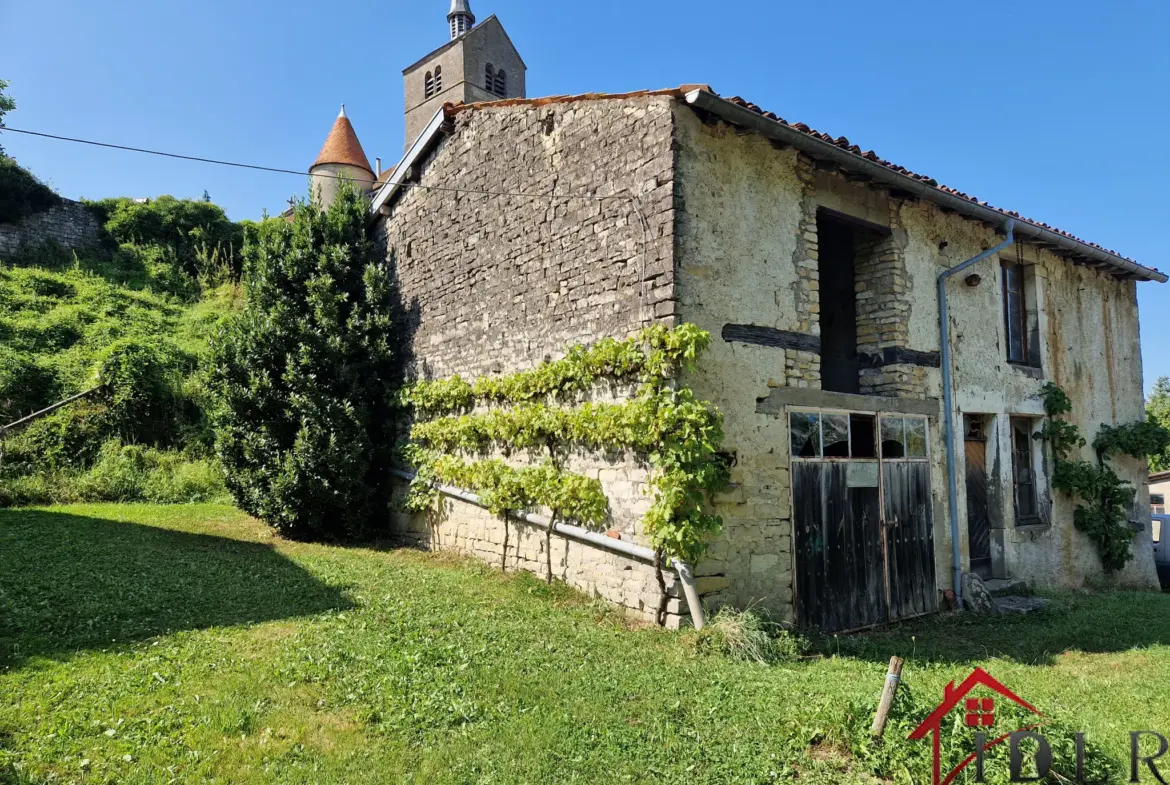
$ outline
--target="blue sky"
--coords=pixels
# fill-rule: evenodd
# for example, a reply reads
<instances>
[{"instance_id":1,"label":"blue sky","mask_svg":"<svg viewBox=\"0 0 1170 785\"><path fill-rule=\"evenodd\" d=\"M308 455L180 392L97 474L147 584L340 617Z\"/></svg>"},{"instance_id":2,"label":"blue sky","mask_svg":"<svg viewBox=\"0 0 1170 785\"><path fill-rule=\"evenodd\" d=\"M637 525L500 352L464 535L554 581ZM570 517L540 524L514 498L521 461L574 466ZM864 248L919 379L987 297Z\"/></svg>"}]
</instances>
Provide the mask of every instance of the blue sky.
<instances>
[{"instance_id":1,"label":"blue sky","mask_svg":"<svg viewBox=\"0 0 1170 785\"><path fill-rule=\"evenodd\" d=\"M1170 268L1165 229L1170 206L1170 3L1165 0L986 0L976 3L903 0L833 2L589 0L471 0L479 19L498 13L529 67L528 95L630 90L702 82L724 95L741 95L792 121L802 121L992 203L1050 223L1163 270ZM395 161L403 149L401 69L446 40L446 0L161 2L157 0L0 0L0 69L19 105L9 126L285 168L305 168L312 161L343 101L370 158ZM205 190L237 220L279 210L307 185L295 176L249 172L4 134L5 149L68 197L199 195ZM1170 285L1139 285L1146 384L1170 371Z\"/></svg>"}]
</instances>

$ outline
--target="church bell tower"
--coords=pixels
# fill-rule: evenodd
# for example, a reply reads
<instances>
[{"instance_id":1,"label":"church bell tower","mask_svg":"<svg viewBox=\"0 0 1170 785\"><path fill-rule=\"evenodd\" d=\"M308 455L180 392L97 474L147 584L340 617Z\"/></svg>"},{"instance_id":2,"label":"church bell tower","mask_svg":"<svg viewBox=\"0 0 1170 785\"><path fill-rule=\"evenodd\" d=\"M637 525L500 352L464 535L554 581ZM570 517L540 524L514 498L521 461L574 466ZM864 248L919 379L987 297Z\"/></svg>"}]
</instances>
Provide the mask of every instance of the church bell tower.
<instances>
[{"instance_id":1,"label":"church bell tower","mask_svg":"<svg viewBox=\"0 0 1170 785\"><path fill-rule=\"evenodd\" d=\"M452 0L450 12L448 16L452 41L456 39L473 29L475 22L475 17L470 8L469 0Z\"/></svg>"},{"instance_id":2,"label":"church bell tower","mask_svg":"<svg viewBox=\"0 0 1170 785\"><path fill-rule=\"evenodd\" d=\"M498 18L494 14L477 24L469 0L452 0L447 18L449 38L447 42L404 70L406 123L405 145L408 150L445 103L457 104L500 100L526 97L526 66Z\"/></svg>"}]
</instances>

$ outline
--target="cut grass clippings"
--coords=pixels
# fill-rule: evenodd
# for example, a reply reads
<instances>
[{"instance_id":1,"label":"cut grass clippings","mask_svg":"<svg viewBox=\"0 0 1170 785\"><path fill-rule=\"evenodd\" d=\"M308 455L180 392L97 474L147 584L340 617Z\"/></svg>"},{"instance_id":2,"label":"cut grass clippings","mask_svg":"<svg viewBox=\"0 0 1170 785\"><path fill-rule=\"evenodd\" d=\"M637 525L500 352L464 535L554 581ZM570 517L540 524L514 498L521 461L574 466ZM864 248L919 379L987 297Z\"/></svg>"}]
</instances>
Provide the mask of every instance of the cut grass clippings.
<instances>
[{"instance_id":1,"label":"cut grass clippings","mask_svg":"<svg viewBox=\"0 0 1170 785\"><path fill-rule=\"evenodd\" d=\"M616 612L564 587L452 557L410 551L332 547L279 541L262 525L227 506L80 505L0 512L0 782L436 783L807 782L929 782L929 745L903 737L941 697L943 685L981 665L1064 728L1087 731L1091 756L1120 777L1128 752L1128 730L1151 729L1170 735L1170 707L1164 695L1170 666L1170 595L1135 593L1057 596L1051 609L1029 618L932 618L865 635L817 641L818 655L766 665L727 658L692 632L672 633L625 622ZM905 681L884 743L865 740L891 653L906 657Z\"/></svg>"}]
</instances>

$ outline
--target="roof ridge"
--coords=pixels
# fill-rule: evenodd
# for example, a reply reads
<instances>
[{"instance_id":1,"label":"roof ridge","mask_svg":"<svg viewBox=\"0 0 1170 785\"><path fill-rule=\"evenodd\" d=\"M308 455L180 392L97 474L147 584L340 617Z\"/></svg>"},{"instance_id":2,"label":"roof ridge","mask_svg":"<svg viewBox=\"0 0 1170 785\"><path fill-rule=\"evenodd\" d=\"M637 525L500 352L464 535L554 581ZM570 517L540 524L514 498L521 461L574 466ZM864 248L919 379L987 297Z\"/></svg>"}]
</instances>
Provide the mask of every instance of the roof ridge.
<instances>
[{"instance_id":1,"label":"roof ridge","mask_svg":"<svg viewBox=\"0 0 1170 785\"><path fill-rule=\"evenodd\" d=\"M1044 222L1028 218L1015 211L999 208L960 190L940 183L934 178L921 174L882 158L873 149L864 150L844 136L834 137L801 122L791 122L739 96L724 99L707 84L685 84L675 88L612 93L593 92L575 95L561 95L536 98L521 98L454 104L447 104L444 108L449 117L466 111L527 105L534 106L571 103L595 100L618 100L644 97L669 96L685 100L696 93L706 93L722 102L729 103L768 119L811 138L846 151L857 158L877 165L918 182L950 197L954 197L1021 222L1062 237L1088 249L1093 249L1125 262L1105 262L1111 266L1121 266L1122 274L1132 274L1140 278L1164 281L1165 277L1157 268L1145 266L1113 250L1086 240Z\"/></svg>"}]
</instances>

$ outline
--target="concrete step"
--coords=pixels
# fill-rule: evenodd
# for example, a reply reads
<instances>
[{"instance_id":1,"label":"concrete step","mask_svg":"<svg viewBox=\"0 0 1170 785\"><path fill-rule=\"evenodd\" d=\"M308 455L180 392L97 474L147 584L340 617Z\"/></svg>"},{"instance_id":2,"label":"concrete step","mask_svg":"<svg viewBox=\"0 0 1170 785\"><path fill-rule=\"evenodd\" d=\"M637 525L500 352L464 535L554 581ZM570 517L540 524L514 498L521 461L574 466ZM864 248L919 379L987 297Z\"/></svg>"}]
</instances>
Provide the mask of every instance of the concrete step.
<instances>
[{"instance_id":1,"label":"concrete step","mask_svg":"<svg viewBox=\"0 0 1170 785\"><path fill-rule=\"evenodd\" d=\"M1027 594L1028 590L1027 582L1021 579L1008 578L1006 579L990 579L983 582L991 596L998 597L1010 595Z\"/></svg>"},{"instance_id":2,"label":"concrete step","mask_svg":"<svg viewBox=\"0 0 1170 785\"><path fill-rule=\"evenodd\" d=\"M1043 609L1050 601L1039 597L1023 596L1001 596L994 599L1000 614L1029 614Z\"/></svg>"}]
</instances>

